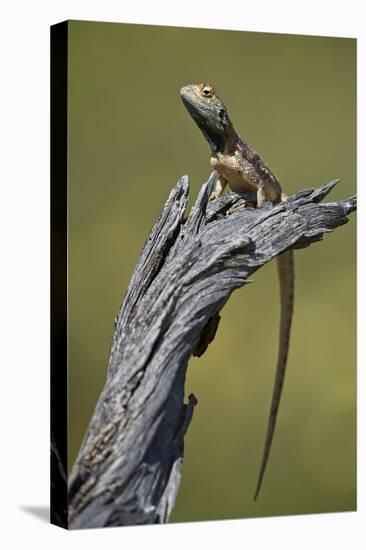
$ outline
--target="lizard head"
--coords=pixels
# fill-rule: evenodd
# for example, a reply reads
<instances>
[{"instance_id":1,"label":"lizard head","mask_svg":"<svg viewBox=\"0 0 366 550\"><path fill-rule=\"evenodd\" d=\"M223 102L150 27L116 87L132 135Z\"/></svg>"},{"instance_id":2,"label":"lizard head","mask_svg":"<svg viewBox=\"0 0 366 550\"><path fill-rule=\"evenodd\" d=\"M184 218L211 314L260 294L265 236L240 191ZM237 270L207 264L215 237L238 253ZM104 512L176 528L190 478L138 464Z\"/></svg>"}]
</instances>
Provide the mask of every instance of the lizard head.
<instances>
[{"instance_id":1,"label":"lizard head","mask_svg":"<svg viewBox=\"0 0 366 550\"><path fill-rule=\"evenodd\" d=\"M214 88L208 84L190 84L183 87L180 92L181 97L184 104L194 120L204 135L214 153L223 150L228 136L232 128L232 125L228 115L227 110L224 104L216 94Z\"/></svg>"}]
</instances>

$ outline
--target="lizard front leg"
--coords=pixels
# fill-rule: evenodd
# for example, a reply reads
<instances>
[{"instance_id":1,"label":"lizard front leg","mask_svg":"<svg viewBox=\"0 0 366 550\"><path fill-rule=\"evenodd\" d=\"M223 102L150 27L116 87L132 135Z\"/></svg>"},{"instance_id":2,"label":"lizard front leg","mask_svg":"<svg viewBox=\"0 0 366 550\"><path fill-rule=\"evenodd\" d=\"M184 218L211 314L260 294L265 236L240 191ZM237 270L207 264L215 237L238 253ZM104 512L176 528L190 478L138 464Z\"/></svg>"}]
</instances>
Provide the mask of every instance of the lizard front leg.
<instances>
[{"instance_id":1,"label":"lizard front leg","mask_svg":"<svg viewBox=\"0 0 366 550\"><path fill-rule=\"evenodd\" d=\"M227 183L227 180L220 175L219 176L216 182L214 189L211 194L208 200L212 200L218 198L223 192Z\"/></svg>"},{"instance_id":2,"label":"lizard front leg","mask_svg":"<svg viewBox=\"0 0 366 550\"><path fill-rule=\"evenodd\" d=\"M268 199L266 198L265 189L265 185L261 182L258 187L257 192L257 208L261 208L265 203Z\"/></svg>"}]
</instances>

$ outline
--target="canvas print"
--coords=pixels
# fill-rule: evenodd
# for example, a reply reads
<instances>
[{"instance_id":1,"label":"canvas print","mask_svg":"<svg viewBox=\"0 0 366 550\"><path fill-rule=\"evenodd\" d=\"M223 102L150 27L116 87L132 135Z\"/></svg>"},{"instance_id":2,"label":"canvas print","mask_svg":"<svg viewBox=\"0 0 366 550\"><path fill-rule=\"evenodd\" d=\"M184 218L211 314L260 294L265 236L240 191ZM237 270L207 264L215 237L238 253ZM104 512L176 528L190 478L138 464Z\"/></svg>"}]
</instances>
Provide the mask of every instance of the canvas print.
<instances>
[{"instance_id":1,"label":"canvas print","mask_svg":"<svg viewBox=\"0 0 366 550\"><path fill-rule=\"evenodd\" d=\"M291 35L79 21L67 21L51 27L51 323L51 522L70 529L246 518L356 510L356 365L355 350L356 244L356 40L347 38Z\"/></svg>"}]
</instances>

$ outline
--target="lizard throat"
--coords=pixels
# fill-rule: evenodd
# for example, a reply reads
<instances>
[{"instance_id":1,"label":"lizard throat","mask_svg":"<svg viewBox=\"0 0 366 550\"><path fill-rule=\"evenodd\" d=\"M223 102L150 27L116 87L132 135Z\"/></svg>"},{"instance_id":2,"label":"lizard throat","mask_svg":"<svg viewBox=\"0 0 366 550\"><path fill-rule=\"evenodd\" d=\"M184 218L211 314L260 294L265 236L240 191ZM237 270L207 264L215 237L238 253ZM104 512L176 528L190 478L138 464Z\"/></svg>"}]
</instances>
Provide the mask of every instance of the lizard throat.
<instances>
[{"instance_id":1,"label":"lizard throat","mask_svg":"<svg viewBox=\"0 0 366 550\"><path fill-rule=\"evenodd\" d=\"M204 136L206 140L209 144L214 155L226 153L229 154L233 154L236 150L240 141L240 138L232 126L228 127L224 132L216 132L212 131L203 124L196 120L196 122Z\"/></svg>"},{"instance_id":2,"label":"lizard throat","mask_svg":"<svg viewBox=\"0 0 366 550\"><path fill-rule=\"evenodd\" d=\"M204 127L200 127L201 130L203 134L210 146L213 154L223 153L225 149L226 141L226 140L225 136L208 132Z\"/></svg>"}]
</instances>

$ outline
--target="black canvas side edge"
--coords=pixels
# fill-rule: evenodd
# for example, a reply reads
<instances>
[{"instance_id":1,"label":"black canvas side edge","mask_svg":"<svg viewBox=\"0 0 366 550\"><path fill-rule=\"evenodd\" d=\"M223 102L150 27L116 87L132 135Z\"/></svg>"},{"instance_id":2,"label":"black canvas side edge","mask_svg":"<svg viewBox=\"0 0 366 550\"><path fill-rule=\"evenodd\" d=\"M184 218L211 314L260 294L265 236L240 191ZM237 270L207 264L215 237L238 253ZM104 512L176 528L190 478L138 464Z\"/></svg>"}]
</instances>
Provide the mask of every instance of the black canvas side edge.
<instances>
[{"instance_id":1,"label":"black canvas side edge","mask_svg":"<svg viewBox=\"0 0 366 550\"><path fill-rule=\"evenodd\" d=\"M67 302L67 102L68 22L63 22L51 27L51 183L51 372L51 492L50 519L51 523L66 528L68 527L67 466Z\"/></svg>"}]
</instances>

